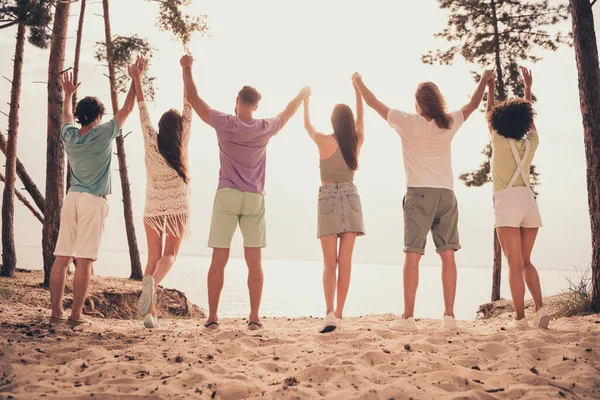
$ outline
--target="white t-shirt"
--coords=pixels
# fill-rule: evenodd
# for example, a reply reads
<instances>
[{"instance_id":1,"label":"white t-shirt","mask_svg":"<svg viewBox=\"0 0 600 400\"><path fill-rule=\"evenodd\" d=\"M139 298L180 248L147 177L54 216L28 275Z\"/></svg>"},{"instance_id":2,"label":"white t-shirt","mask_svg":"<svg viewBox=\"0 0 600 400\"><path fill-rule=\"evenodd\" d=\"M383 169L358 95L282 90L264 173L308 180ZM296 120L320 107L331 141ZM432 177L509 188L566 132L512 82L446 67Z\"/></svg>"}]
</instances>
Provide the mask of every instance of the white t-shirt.
<instances>
[{"instance_id":1,"label":"white t-shirt","mask_svg":"<svg viewBox=\"0 0 600 400\"><path fill-rule=\"evenodd\" d=\"M450 113L454 120L451 128L447 130L438 127L434 120L428 121L422 116L417 114L410 114L394 109L390 109L387 118L390 125L401 137L403 148L403 153L407 182L407 187L424 187L453 189L453 176L451 158L451 143L454 136L463 124L464 120L462 112L458 111Z\"/></svg>"}]
</instances>

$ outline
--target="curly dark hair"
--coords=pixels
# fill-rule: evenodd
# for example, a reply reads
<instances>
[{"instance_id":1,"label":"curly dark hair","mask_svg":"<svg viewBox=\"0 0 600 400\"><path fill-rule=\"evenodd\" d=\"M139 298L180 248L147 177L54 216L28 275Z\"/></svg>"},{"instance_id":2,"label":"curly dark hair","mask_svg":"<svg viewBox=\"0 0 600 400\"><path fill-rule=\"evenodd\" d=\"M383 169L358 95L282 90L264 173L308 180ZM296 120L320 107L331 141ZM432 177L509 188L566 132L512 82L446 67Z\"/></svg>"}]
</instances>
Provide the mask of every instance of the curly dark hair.
<instances>
[{"instance_id":1,"label":"curly dark hair","mask_svg":"<svg viewBox=\"0 0 600 400\"><path fill-rule=\"evenodd\" d=\"M512 98L500 103L490 110L487 115L488 121L496 132L503 137L519 140L525 137L532 127L536 113L533 108L531 102L521 98Z\"/></svg>"},{"instance_id":2,"label":"curly dark hair","mask_svg":"<svg viewBox=\"0 0 600 400\"><path fill-rule=\"evenodd\" d=\"M84 98L77 103L74 115L76 118L78 123L83 126L87 126L98 118L104 116L105 112L105 108L102 102L98 98L89 96Z\"/></svg>"}]
</instances>

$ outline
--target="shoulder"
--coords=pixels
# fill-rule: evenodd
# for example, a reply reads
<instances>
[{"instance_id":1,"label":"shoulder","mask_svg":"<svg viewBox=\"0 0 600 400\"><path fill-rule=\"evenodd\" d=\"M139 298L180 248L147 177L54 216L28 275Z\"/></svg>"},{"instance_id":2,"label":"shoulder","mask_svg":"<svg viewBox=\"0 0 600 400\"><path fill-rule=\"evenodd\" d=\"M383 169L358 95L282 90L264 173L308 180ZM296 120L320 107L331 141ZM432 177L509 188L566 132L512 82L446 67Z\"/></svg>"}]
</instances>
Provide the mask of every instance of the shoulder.
<instances>
[{"instance_id":1,"label":"shoulder","mask_svg":"<svg viewBox=\"0 0 600 400\"><path fill-rule=\"evenodd\" d=\"M210 109L209 111L210 125L214 127L215 128L220 128L227 122L235 118L236 117L230 114L224 113L214 109Z\"/></svg>"},{"instance_id":2,"label":"shoulder","mask_svg":"<svg viewBox=\"0 0 600 400\"><path fill-rule=\"evenodd\" d=\"M65 140L69 137L74 133L78 134L79 130L78 128L74 126L70 121L62 125L60 133L61 139Z\"/></svg>"},{"instance_id":3,"label":"shoulder","mask_svg":"<svg viewBox=\"0 0 600 400\"><path fill-rule=\"evenodd\" d=\"M452 116L453 120L454 123L458 123L462 124L464 121L464 115L462 111L460 110L456 110L458 111L451 112L450 115Z\"/></svg>"},{"instance_id":4,"label":"shoulder","mask_svg":"<svg viewBox=\"0 0 600 400\"><path fill-rule=\"evenodd\" d=\"M531 141L537 144L538 142L539 144L539 136L537 130L532 130L528 132L527 137Z\"/></svg>"}]
</instances>

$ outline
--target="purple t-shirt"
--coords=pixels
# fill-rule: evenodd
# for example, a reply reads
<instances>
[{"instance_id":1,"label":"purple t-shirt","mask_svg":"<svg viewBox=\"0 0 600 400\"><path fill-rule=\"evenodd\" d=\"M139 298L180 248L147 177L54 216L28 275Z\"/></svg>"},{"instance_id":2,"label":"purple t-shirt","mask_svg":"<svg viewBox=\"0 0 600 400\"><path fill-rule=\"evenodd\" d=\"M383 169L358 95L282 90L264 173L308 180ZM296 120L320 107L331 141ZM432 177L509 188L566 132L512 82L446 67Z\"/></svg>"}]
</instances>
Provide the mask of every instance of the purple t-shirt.
<instances>
[{"instance_id":1,"label":"purple t-shirt","mask_svg":"<svg viewBox=\"0 0 600 400\"><path fill-rule=\"evenodd\" d=\"M244 121L236 116L219 112L215 110L210 110L210 125L216 130L220 152L220 168L218 188L230 187L240 191L264 194L266 163L266 146L273 135L277 132L281 125L281 120L277 118L265 119L255 119L250 122Z\"/></svg>"}]
</instances>

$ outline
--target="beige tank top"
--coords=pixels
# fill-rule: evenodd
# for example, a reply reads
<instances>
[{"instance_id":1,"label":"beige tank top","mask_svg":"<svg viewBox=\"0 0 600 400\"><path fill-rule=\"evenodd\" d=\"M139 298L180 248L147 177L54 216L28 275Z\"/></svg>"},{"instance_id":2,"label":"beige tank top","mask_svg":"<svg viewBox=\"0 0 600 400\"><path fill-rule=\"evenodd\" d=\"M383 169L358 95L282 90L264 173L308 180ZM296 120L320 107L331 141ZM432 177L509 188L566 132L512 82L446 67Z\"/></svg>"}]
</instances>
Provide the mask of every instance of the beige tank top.
<instances>
[{"instance_id":1,"label":"beige tank top","mask_svg":"<svg viewBox=\"0 0 600 400\"><path fill-rule=\"evenodd\" d=\"M337 149L332 156L326 159L320 159L320 173L322 182L331 182L336 183L353 182L354 174L355 172L348 166L338 145Z\"/></svg>"}]
</instances>

